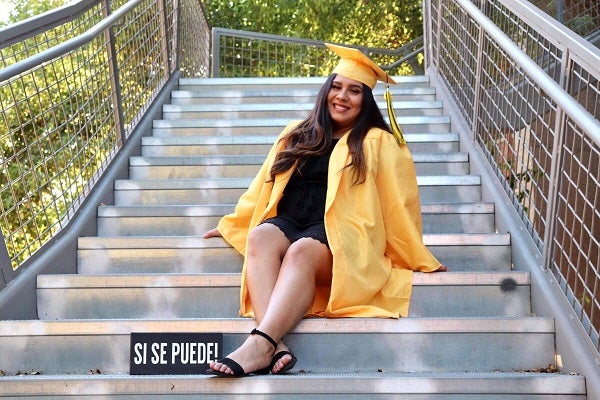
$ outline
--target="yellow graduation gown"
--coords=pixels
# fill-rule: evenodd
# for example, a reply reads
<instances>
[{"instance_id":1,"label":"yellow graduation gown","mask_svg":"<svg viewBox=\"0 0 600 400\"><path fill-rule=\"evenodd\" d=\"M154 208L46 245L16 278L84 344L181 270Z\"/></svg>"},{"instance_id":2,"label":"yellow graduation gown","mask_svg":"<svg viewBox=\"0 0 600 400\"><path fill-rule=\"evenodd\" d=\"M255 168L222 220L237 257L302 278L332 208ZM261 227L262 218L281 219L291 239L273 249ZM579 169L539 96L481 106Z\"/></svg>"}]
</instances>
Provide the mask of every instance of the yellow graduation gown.
<instances>
[{"instance_id":1,"label":"yellow graduation gown","mask_svg":"<svg viewBox=\"0 0 600 400\"><path fill-rule=\"evenodd\" d=\"M318 287L312 307L308 314L327 317L392 317L407 316L412 288L412 271L431 272L439 268L440 263L425 246L422 240L422 226L419 197L414 166L410 152L406 146L399 147L392 135L382 129L372 128L366 136L363 145L367 168L366 182L353 186L352 168L344 168L350 161L346 135L339 140L330 157L325 212L325 227L333 259L333 275L331 287ZM249 231L264 220L276 215L277 205L292 174L291 170L276 176L275 182L268 182L270 169L279 147L279 139L298 123L294 121L284 129L270 151L265 162L247 190L240 198L233 212L220 220L218 228L224 239L244 256ZM240 299L240 315L254 317L245 279L246 265L245 261L242 271Z\"/></svg>"}]
</instances>

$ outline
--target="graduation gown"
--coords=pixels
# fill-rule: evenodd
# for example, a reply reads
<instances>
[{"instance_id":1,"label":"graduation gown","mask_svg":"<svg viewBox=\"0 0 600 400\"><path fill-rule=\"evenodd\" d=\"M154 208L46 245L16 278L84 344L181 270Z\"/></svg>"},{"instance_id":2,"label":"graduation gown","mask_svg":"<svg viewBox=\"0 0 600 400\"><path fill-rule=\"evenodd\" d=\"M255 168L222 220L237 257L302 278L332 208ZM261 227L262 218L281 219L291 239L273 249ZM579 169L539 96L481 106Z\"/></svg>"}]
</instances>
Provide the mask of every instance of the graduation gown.
<instances>
[{"instance_id":1,"label":"graduation gown","mask_svg":"<svg viewBox=\"0 0 600 400\"><path fill-rule=\"evenodd\" d=\"M366 135L363 146L367 167L366 182L353 186L353 168L344 168L350 161L346 134L339 140L330 157L324 221L329 245L333 255L331 287L318 287L309 315L329 317L392 317L407 316L412 288L412 271L433 272L442 265L425 246L422 240L422 224L416 174L410 151L405 145L399 147L392 134L374 127ZM282 137L298 123L294 121L284 129L271 149L264 163L248 189L240 198L233 213L223 217L217 227L224 239L243 255L245 254L248 232L264 220L276 215L277 205L292 174L292 170L277 175L275 181L269 181L269 173ZM254 317L246 283L246 262L243 263L240 298L240 316Z\"/></svg>"}]
</instances>

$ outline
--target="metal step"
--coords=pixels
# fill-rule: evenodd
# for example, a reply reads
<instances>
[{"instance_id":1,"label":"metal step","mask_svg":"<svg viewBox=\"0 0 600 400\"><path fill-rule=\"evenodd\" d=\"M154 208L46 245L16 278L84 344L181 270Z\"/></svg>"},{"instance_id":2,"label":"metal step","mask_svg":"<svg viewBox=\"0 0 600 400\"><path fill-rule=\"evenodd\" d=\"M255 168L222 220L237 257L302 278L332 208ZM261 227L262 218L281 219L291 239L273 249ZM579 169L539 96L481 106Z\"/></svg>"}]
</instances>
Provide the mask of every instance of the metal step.
<instances>
[{"instance_id":1,"label":"metal step","mask_svg":"<svg viewBox=\"0 0 600 400\"><path fill-rule=\"evenodd\" d=\"M39 275L37 281L37 293L38 315L40 319L136 319L205 318L233 318L238 315L239 307L240 274L220 274L143 274L127 275L123 274L107 275ZM410 313L411 317L523 317L530 315L530 285L528 273L521 272L493 273L460 273L451 272L438 274L414 273Z\"/></svg>"},{"instance_id":2,"label":"metal step","mask_svg":"<svg viewBox=\"0 0 600 400\"><path fill-rule=\"evenodd\" d=\"M314 107L313 103L284 103L285 99L280 103L223 104L167 104L162 107L163 118L167 120L184 119L220 119L243 118L276 118L303 119L307 117ZM396 116L409 116L442 115L442 101L393 101L392 105ZM387 115L387 102L376 102L383 115Z\"/></svg>"},{"instance_id":3,"label":"metal step","mask_svg":"<svg viewBox=\"0 0 600 400\"><path fill-rule=\"evenodd\" d=\"M146 236L144 237L81 237L78 241L78 272L86 274L119 273L163 273L240 272L242 263L241 255L221 238L204 239L199 236ZM510 271L511 265L510 234L424 234L424 242L440 261L450 267L452 271L503 271Z\"/></svg>"},{"instance_id":4,"label":"metal step","mask_svg":"<svg viewBox=\"0 0 600 400\"><path fill-rule=\"evenodd\" d=\"M243 379L221 379L205 375L189 376L180 375L168 376L87 375L32 376L0 377L0 395L3 399L54 398L89 398L93 398L138 400L143 399L201 398L205 400L214 400L227 398L276 399L304 399L361 400L365 399L382 400L396 399L417 400L586 400L585 377L559 374L514 372L456 373L410 373L374 372L361 374L349 373L315 373L304 372L279 376L250 377Z\"/></svg>"},{"instance_id":5,"label":"metal step","mask_svg":"<svg viewBox=\"0 0 600 400\"><path fill-rule=\"evenodd\" d=\"M215 227L221 217L233 211L235 203L230 204L195 206L180 205L150 206L99 206L98 211L98 236L144 236L151 235L174 236L200 235L206 231ZM423 204L421 208L423 223L423 232L428 233L491 233L495 230L494 215L494 205L490 203L467 203L465 204Z\"/></svg>"},{"instance_id":6,"label":"metal step","mask_svg":"<svg viewBox=\"0 0 600 400\"><path fill-rule=\"evenodd\" d=\"M191 119L169 120L154 120L152 132L153 136L157 137L180 136L217 135L256 135L263 134L270 135L279 134L284 127L290 122L290 118L268 118L256 119L252 118L244 119ZM450 129L450 120L449 116L398 116L397 120L405 133L448 133Z\"/></svg>"},{"instance_id":7,"label":"metal step","mask_svg":"<svg viewBox=\"0 0 600 400\"><path fill-rule=\"evenodd\" d=\"M223 154L236 155L252 155L267 154L272 145L276 141L277 135L216 136L207 136L161 137L154 137L150 136L142 138L142 156L194 156ZM459 152L459 135L452 133L439 134L414 133L405 135L408 147L413 153L424 152Z\"/></svg>"},{"instance_id":8,"label":"metal step","mask_svg":"<svg viewBox=\"0 0 600 400\"><path fill-rule=\"evenodd\" d=\"M394 372L507 372L544 367L554 362L554 322L550 318L529 317L523 318L423 318L379 319L356 318L346 319L304 319L286 338L286 342L298 356L296 371L307 371L315 373L366 373L380 370ZM130 334L134 332L223 332L224 336L222 354L228 354L241 344L256 323L251 319L230 319L107 320L23 321L4 321L0 326L1 370L10 375L19 372L38 372L44 375L59 374L83 374L89 371L99 371L103 374L128 374Z\"/></svg>"},{"instance_id":9,"label":"metal step","mask_svg":"<svg viewBox=\"0 0 600 400\"><path fill-rule=\"evenodd\" d=\"M212 179L174 179L152 180L115 180L115 205L123 206L130 205L194 205L232 203L236 202L249 186L252 180L248 178L216 178ZM475 175L455 176L417 176L421 203L458 203L481 202L480 177Z\"/></svg>"},{"instance_id":10,"label":"metal step","mask_svg":"<svg viewBox=\"0 0 600 400\"><path fill-rule=\"evenodd\" d=\"M250 89L255 90L259 89L265 91L275 88L283 89L292 87L318 91L325 82L328 77L254 77L250 78L244 77L238 78L179 78L179 88L187 90L213 90L238 89L245 90ZM395 85L390 85L390 91L399 88L429 87L431 82L428 75L414 75L412 76L398 76L393 78L397 84ZM384 89L384 85L376 86L375 91L380 91Z\"/></svg>"},{"instance_id":11,"label":"metal step","mask_svg":"<svg viewBox=\"0 0 600 400\"><path fill-rule=\"evenodd\" d=\"M138 156L130 158L129 179L139 180L144 179L178 179L211 178L244 177L254 177L266 158L266 153L261 155L223 155L201 156L176 156L160 157ZM465 175L469 173L468 153L414 153L413 159L418 175Z\"/></svg>"},{"instance_id":12,"label":"metal step","mask_svg":"<svg viewBox=\"0 0 600 400\"><path fill-rule=\"evenodd\" d=\"M243 104L266 103L283 103L314 104L318 89L314 88L305 89L304 88L282 88L265 90L261 88L255 89L234 88L226 89L219 89L179 90L171 92L171 104ZM436 96L436 90L432 87L416 87L390 86L390 90L392 94L394 101L434 101ZM384 101L383 94L385 90L381 87L376 87L373 92L374 97L376 101Z\"/></svg>"}]
</instances>

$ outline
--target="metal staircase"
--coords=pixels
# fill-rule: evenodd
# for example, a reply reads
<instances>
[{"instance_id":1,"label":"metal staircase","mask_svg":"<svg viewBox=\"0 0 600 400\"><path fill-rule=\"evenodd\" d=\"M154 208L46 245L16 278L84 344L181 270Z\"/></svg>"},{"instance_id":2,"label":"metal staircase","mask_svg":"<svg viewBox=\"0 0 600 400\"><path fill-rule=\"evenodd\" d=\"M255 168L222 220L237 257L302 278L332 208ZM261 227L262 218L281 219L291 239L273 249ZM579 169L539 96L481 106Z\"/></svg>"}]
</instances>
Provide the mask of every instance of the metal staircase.
<instances>
[{"instance_id":1,"label":"metal staircase","mask_svg":"<svg viewBox=\"0 0 600 400\"><path fill-rule=\"evenodd\" d=\"M280 130L289 120L306 116L323 78L181 79L179 90L172 93L172 103L164 106L162 120L155 120L152 135L141 138L141 155L130 159L129 179L115 182L115 204L98 206L98 236L79 238L78 275L39 275L37 283L39 321L3 321L0 325L0 369L9 375L0 378L0 397L13 398L204 398L278 398L284 395L294 398L515 399L586 399L585 377L545 372L555 361L555 331L553 319L531 315L529 274L512 268L510 235L495 231L494 204L482 201L480 176L470 175L468 154L462 152L458 134L450 131L450 122L426 76L398 78L400 84L393 88L395 107L415 161L421 195L425 243L452 272L435 274L416 273L410 316L399 320L373 319L305 319L285 340L300 358L292 375L223 379L207 376L129 376L130 332L224 332L224 355L233 350L253 327L253 320L237 318L241 257L220 238L202 239L201 235L227 213L250 182ZM376 100L383 102L382 88L375 89Z\"/></svg>"}]
</instances>

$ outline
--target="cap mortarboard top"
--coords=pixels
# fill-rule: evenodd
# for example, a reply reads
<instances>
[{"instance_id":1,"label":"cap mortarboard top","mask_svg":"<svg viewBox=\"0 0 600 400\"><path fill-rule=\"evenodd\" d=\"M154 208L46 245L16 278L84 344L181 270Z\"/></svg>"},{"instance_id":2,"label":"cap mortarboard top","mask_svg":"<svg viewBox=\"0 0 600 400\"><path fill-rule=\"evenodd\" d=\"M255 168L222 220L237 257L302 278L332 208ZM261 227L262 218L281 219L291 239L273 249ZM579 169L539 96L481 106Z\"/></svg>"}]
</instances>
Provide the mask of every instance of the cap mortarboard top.
<instances>
[{"instance_id":1,"label":"cap mortarboard top","mask_svg":"<svg viewBox=\"0 0 600 400\"><path fill-rule=\"evenodd\" d=\"M387 83L396 83L388 74L358 49L341 46L325 43L326 46L341 57L339 64L333 69L332 73L336 73L345 77L356 80L365 84L372 89L375 87L377 80Z\"/></svg>"}]
</instances>

